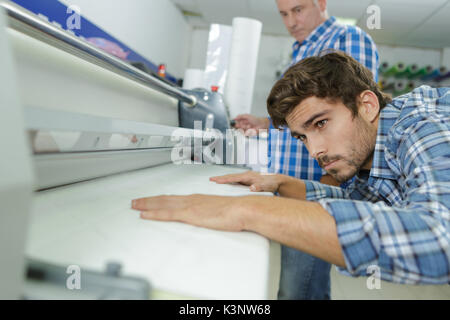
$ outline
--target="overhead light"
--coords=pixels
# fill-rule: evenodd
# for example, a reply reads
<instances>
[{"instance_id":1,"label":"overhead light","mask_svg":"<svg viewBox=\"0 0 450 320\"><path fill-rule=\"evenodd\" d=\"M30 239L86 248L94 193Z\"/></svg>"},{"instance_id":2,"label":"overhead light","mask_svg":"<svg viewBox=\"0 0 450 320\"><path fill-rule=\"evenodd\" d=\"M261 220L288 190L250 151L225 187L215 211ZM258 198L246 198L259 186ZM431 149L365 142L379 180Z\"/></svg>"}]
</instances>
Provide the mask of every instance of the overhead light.
<instances>
[{"instance_id":1,"label":"overhead light","mask_svg":"<svg viewBox=\"0 0 450 320\"><path fill-rule=\"evenodd\" d=\"M336 17L337 22L341 24L346 25L355 26L357 22L357 19L350 18Z\"/></svg>"},{"instance_id":2,"label":"overhead light","mask_svg":"<svg viewBox=\"0 0 450 320\"><path fill-rule=\"evenodd\" d=\"M185 9L179 5L178 4L176 5L183 15L187 17L203 17L202 13L193 11L191 10Z\"/></svg>"},{"instance_id":3,"label":"overhead light","mask_svg":"<svg viewBox=\"0 0 450 320\"><path fill-rule=\"evenodd\" d=\"M204 16L200 13L186 10L182 10L182 14L185 16L192 17L202 17Z\"/></svg>"}]
</instances>

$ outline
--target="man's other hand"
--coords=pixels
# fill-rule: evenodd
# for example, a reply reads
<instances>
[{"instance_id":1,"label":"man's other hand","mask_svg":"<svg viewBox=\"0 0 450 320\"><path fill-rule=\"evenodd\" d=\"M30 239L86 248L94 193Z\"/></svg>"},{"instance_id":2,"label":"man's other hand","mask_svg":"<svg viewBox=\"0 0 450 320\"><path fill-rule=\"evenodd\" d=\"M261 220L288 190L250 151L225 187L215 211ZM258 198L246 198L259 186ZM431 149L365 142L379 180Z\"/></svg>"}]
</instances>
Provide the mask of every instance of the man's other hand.
<instances>
[{"instance_id":1,"label":"man's other hand","mask_svg":"<svg viewBox=\"0 0 450 320\"><path fill-rule=\"evenodd\" d=\"M246 171L248 172L237 174L230 174L228 175L211 177L210 180L219 184L227 184L238 183L244 185L249 186L251 191L258 192L270 192L274 193L277 192L282 182L280 175L272 174L262 174L252 171Z\"/></svg>"},{"instance_id":2,"label":"man's other hand","mask_svg":"<svg viewBox=\"0 0 450 320\"><path fill-rule=\"evenodd\" d=\"M258 131L261 129L265 129L266 130L269 128L270 122L268 118L256 117L252 115L248 114L243 114L239 115L234 119L235 123L235 128L237 129L241 129L243 130L245 135L248 136L254 136L258 135Z\"/></svg>"}]
</instances>

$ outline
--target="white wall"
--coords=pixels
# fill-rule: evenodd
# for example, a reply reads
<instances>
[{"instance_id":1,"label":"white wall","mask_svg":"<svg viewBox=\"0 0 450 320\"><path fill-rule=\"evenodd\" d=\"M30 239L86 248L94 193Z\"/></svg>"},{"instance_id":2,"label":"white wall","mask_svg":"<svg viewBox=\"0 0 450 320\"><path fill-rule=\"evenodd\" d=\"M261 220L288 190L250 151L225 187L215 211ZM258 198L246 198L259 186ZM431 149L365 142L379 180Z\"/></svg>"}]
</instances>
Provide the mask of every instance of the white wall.
<instances>
[{"instance_id":1,"label":"white wall","mask_svg":"<svg viewBox=\"0 0 450 320\"><path fill-rule=\"evenodd\" d=\"M448 47L441 50L443 51L442 56L442 65L447 66L448 69L450 69L450 47Z\"/></svg>"},{"instance_id":2,"label":"white wall","mask_svg":"<svg viewBox=\"0 0 450 320\"><path fill-rule=\"evenodd\" d=\"M170 0L60 0L67 5L76 5L80 7L82 15L144 57L156 64L166 63L168 72L179 78L184 76L184 71L187 66L190 46L191 29L182 14Z\"/></svg>"},{"instance_id":3,"label":"white wall","mask_svg":"<svg viewBox=\"0 0 450 320\"><path fill-rule=\"evenodd\" d=\"M208 43L209 30L205 29L200 29L194 28L191 34L191 50L189 51L188 68L203 69L205 68L207 51Z\"/></svg>"},{"instance_id":4,"label":"white wall","mask_svg":"<svg viewBox=\"0 0 450 320\"><path fill-rule=\"evenodd\" d=\"M399 47L383 45L377 45L379 53L380 59L380 63L385 61L391 64L394 64L398 62L403 62L407 65L415 63L420 67L427 65L431 65L435 68L441 67L441 50L435 49L430 49L410 47Z\"/></svg>"}]
</instances>

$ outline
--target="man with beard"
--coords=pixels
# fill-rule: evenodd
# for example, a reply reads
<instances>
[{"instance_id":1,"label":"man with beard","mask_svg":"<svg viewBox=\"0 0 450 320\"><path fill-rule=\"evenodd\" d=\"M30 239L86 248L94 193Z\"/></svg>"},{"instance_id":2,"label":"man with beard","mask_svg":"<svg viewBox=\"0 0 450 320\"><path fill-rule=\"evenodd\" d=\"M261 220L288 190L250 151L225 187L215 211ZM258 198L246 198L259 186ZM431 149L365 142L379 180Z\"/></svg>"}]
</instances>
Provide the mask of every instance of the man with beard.
<instances>
[{"instance_id":1,"label":"man with beard","mask_svg":"<svg viewBox=\"0 0 450 320\"><path fill-rule=\"evenodd\" d=\"M317 55L321 52L328 49L339 50L348 54L371 70L375 81L378 77L378 54L376 46L369 35L356 26L341 25L334 16L328 16L327 0L275 0L278 10L286 29L295 40L293 46L291 66L305 58ZM302 141L294 139L288 129L281 131L275 129L270 118L260 118L246 113L235 117L235 128L244 130L246 135L256 134L257 130L264 129L268 131L268 161L267 172L288 175L295 178L313 180L332 185L339 185L336 181L322 169L309 153ZM330 264L305 253L286 246L281 246L281 269L279 286L278 299L308 299L330 299ZM345 187L347 183L340 185Z\"/></svg>"},{"instance_id":2,"label":"man with beard","mask_svg":"<svg viewBox=\"0 0 450 320\"><path fill-rule=\"evenodd\" d=\"M368 268L376 264L380 269L381 279L401 283L414 283L441 284L450 282L450 88L434 88L422 86L393 100L378 89L370 71L351 57L339 52L304 59L289 69L283 78L274 85L267 101L268 111L276 128L288 126L293 136L304 142L309 152L332 177L341 183L355 177L346 189L314 181L302 180L280 174L263 175L253 172L210 178L217 183L241 183L250 186L251 190L278 192L282 197L251 196L231 197L198 195L184 196L160 196L133 200L132 208L141 212L141 218L168 221L179 221L214 229L234 231L251 230L283 244L337 265L340 271L350 276L366 276Z\"/></svg>"}]
</instances>

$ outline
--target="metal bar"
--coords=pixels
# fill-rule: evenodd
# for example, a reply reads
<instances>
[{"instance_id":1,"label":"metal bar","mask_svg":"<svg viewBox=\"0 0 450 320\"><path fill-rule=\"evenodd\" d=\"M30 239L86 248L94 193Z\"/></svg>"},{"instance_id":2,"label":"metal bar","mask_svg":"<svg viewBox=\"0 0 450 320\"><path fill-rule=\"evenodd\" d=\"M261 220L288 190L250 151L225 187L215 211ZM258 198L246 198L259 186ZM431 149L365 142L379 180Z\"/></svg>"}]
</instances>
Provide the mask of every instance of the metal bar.
<instances>
[{"instance_id":1,"label":"metal bar","mask_svg":"<svg viewBox=\"0 0 450 320\"><path fill-rule=\"evenodd\" d=\"M55 131L78 132L92 132L107 133L111 134L115 133L128 134L172 136L191 136L198 133L194 129L182 128L150 123L145 123L127 120L107 118L98 116L47 109L25 106L24 111L25 124L28 130L44 130Z\"/></svg>"},{"instance_id":2,"label":"metal bar","mask_svg":"<svg viewBox=\"0 0 450 320\"><path fill-rule=\"evenodd\" d=\"M9 18L9 23L10 27L18 31L45 42L55 47L119 74L184 102L190 105L195 105L197 102L196 98L187 94L181 90L162 81L130 65L116 57L105 52L99 49L90 43L79 38L73 34L40 18L33 13L9 1L1 1L0 6L4 8Z\"/></svg>"},{"instance_id":3,"label":"metal bar","mask_svg":"<svg viewBox=\"0 0 450 320\"><path fill-rule=\"evenodd\" d=\"M34 165L37 185L35 185L35 190L40 190L92 179L134 170L171 163L172 148L158 148L156 149L126 150L118 151L107 151L91 152L69 153L43 154L34 156Z\"/></svg>"}]
</instances>

